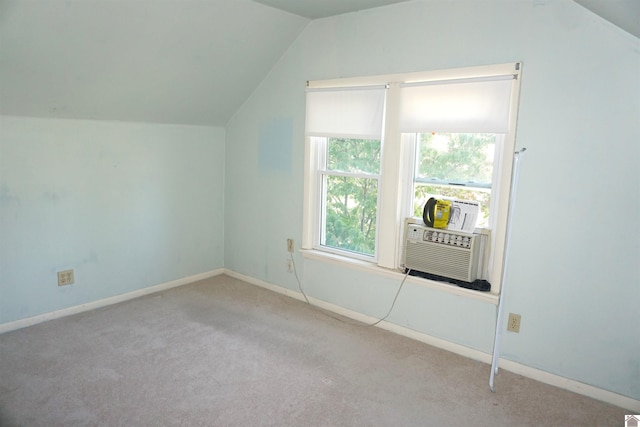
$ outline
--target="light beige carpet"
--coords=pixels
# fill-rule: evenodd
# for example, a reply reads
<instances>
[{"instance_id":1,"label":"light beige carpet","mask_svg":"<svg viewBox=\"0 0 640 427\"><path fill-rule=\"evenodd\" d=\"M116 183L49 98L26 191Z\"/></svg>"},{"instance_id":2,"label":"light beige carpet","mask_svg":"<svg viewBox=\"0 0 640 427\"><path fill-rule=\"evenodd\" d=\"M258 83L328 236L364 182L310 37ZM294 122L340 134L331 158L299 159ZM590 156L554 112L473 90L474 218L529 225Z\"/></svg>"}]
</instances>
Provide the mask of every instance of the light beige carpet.
<instances>
[{"instance_id":1,"label":"light beige carpet","mask_svg":"<svg viewBox=\"0 0 640 427\"><path fill-rule=\"evenodd\" d=\"M339 321L303 303L225 276L220 276L164 292L0 335L0 426L464 426L623 426L625 410L553 387L501 370L496 380L497 394L488 389L489 366L376 328L362 326L351 320Z\"/></svg>"}]
</instances>

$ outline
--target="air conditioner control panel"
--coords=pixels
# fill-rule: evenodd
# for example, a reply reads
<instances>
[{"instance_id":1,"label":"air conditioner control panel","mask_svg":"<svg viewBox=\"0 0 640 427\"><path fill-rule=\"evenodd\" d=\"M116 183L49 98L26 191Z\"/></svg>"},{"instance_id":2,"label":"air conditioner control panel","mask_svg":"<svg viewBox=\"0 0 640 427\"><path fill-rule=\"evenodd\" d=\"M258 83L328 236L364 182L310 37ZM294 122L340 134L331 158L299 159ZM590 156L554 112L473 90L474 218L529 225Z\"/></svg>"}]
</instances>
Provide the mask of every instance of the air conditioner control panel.
<instances>
[{"instance_id":1,"label":"air conditioner control panel","mask_svg":"<svg viewBox=\"0 0 640 427\"><path fill-rule=\"evenodd\" d=\"M423 226L419 226L409 225L407 231L407 239L409 240L422 241L446 245L463 248L471 248L473 237L461 234L450 232L446 230L427 229Z\"/></svg>"}]
</instances>

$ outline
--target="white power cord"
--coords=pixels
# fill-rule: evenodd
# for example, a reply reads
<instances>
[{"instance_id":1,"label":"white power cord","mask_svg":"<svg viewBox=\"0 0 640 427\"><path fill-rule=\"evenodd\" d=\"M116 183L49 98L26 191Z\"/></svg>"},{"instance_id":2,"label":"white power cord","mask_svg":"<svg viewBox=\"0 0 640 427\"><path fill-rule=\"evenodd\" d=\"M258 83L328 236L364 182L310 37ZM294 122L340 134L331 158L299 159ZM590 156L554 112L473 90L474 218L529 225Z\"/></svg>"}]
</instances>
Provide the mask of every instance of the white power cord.
<instances>
[{"instance_id":1,"label":"white power cord","mask_svg":"<svg viewBox=\"0 0 640 427\"><path fill-rule=\"evenodd\" d=\"M289 252L294 274L297 282L298 283L298 287L304 298L307 304L311 305L307 296L302 287L302 285L297 273L297 269L295 263L292 252Z\"/></svg>"},{"instance_id":2,"label":"white power cord","mask_svg":"<svg viewBox=\"0 0 640 427\"><path fill-rule=\"evenodd\" d=\"M373 324L369 324L366 326L375 326L386 319L391 313L395 305L396 301L405 282L411 270L409 269L408 269L398 289L394 298L391 306L389 310L385 316L374 323Z\"/></svg>"},{"instance_id":3,"label":"white power cord","mask_svg":"<svg viewBox=\"0 0 640 427\"><path fill-rule=\"evenodd\" d=\"M396 301L405 282L411 270L408 269L396 293L391 306L385 316L375 322L371 324L365 324L365 326L370 327L378 325L382 321L386 320L391 313L395 305ZM307 304L311 306L311 307L320 308L310 303L309 299L303 289L301 282L297 273L297 269L295 263L292 252L290 252L290 257L292 264L293 270L299 289L303 296ZM361 323L344 322L344 320L330 315L323 310L321 311L329 317L346 323L361 325Z\"/></svg>"}]
</instances>

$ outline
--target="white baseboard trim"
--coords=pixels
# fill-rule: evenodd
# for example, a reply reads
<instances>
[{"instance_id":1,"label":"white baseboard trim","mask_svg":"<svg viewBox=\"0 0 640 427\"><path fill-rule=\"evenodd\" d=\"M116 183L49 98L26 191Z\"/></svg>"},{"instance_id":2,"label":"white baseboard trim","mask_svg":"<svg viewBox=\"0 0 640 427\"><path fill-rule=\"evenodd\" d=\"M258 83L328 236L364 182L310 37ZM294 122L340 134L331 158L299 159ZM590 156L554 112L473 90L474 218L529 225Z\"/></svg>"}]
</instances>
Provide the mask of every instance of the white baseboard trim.
<instances>
[{"instance_id":1,"label":"white baseboard trim","mask_svg":"<svg viewBox=\"0 0 640 427\"><path fill-rule=\"evenodd\" d=\"M223 274L226 271L222 268L186 277L172 281L140 289L130 292L98 300L75 306L54 311L31 317L5 323L0 325L0 334L56 319L122 302L150 294L162 291L212 277Z\"/></svg>"},{"instance_id":2,"label":"white baseboard trim","mask_svg":"<svg viewBox=\"0 0 640 427\"><path fill-rule=\"evenodd\" d=\"M303 296L300 292L291 290L280 286L274 285L269 283L228 269L224 269L224 274L242 281L255 285L298 300L305 301Z\"/></svg>"},{"instance_id":3,"label":"white baseboard trim","mask_svg":"<svg viewBox=\"0 0 640 427\"><path fill-rule=\"evenodd\" d=\"M499 358L499 368L534 380L582 395L630 410L634 413L640 413L640 400L638 400L577 381L531 367L507 359ZM487 364L491 364L492 355L487 353L445 340L385 321L375 326L404 336ZM301 293L226 269L223 274L304 302L304 297ZM378 319L311 297L307 296L312 305L364 323L371 324L377 321ZM499 374L495 383L496 392L499 393ZM489 369L487 373L487 390L489 387Z\"/></svg>"},{"instance_id":4,"label":"white baseboard trim","mask_svg":"<svg viewBox=\"0 0 640 427\"><path fill-rule=\"evenodd\" d=\"M534 368L507 359L499 358L499 368L514 373L563 389L595 399L632 411L631 413L640 413L640 401L626 396L564 377ZM496 388L499 387L499 374L495 379Z\"/></svg>"}]
</instances>

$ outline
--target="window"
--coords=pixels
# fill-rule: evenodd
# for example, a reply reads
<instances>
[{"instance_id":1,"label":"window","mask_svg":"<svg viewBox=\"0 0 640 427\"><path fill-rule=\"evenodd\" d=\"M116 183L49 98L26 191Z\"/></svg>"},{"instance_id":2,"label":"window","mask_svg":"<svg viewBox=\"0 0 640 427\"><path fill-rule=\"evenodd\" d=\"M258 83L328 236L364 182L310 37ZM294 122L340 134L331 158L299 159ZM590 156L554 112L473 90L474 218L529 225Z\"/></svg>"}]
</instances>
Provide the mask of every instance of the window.
<instances>
[{"instance_id":1,"label":"window","mask_svg":"<svg viewBox=\"0 0 640 427\"><path fill-rule=\"evenodd\" d=\"M327 248L348 251L365 256L375 257L377 221L378 189L380 177L381 140L337 138L319 138L320 140L316 142L321 153L319 157L322 161L319 170L322 195L320 214L320 245Z\"/></svg>"},{"instance_id":2,"label":"window","mask_svg":"<svg viewBox=\"0 0 640 427\"><path fill-rule=\"evenodd\" d=\"M313 247L327 251L347 254L352 257L376 261L376 245L378 234L379 184L381 176L382 131L386 86L371 87L343 87L335 89L321 89L308 92L307 101L306 131L313 149L314 213Z\"/></svg>"},{"instance_id":3,"label":"window","mask_svg":"<svg viewBox=\"0 0 640 427\"><path fill-rule=\"evenodd\" d=\"M481 208L477 228L490 236L489 252L485 258L486 279L492 283L492 292L499 292L504 250L511 172L515 147L515 130L520 74L520 63L416 73L308 82L307 97L303 249L332 253L369 262L380 267L396 269L400 266L405 217L421 217L425 201L432 195L479 201Z\"/></svg>"},{"instance_id":4,"label":"window","mask_svg":"<svg viewBox=\"0 0 640 427\"><path fill-rule=\"evenodd\" d=\"M413 192L413 205L412 214L418 217L422 215L422 209L425 203L430 197L443 198L452 198L460 200L470 200L479 202L480 210L476 227L488 228L491 202L491 195L496 147L496 143L502 139L500 135L484 133L432 133L411 134L416 146Z\"/></svg>"}]
</instances>

